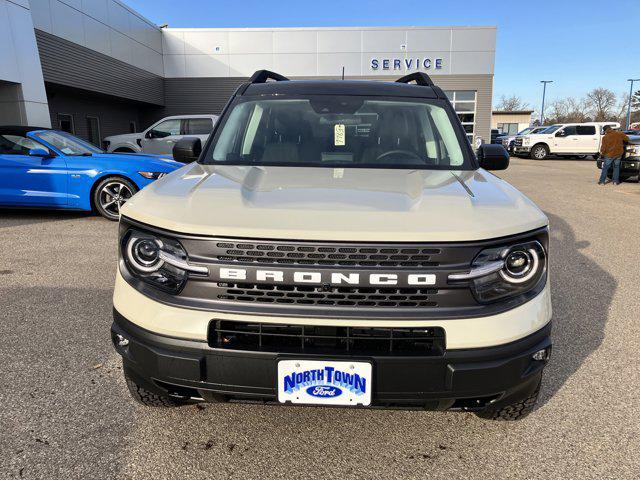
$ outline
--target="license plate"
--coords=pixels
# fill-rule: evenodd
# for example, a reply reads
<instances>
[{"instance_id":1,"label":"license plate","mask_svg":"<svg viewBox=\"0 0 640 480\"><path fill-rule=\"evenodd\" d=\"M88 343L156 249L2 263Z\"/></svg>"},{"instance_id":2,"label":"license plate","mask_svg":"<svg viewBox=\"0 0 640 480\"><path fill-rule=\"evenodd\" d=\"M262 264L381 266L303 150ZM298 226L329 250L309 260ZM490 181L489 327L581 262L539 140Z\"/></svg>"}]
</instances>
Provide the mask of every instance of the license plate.
<instances>
[{"instance_id":1,"label":"license plate","mask_svg":"<svg viewBox=\"0 0 640 480\"><path fill-rule=\"evenodd\" d=\"M282 403L353 406L360 405L367 406L371 404L372 379L372 364L367 362L331 361L305 360L280 360L278 364L278 401Z\"/></svg>"}]
</instances>

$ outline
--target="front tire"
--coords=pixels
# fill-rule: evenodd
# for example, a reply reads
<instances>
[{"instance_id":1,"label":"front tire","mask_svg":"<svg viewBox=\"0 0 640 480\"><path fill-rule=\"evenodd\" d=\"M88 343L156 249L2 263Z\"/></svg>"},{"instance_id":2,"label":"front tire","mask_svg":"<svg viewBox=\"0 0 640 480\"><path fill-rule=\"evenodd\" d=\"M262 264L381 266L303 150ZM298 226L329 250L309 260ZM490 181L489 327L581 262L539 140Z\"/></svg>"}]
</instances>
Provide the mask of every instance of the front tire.
<instances>
[{"instance_id":1,"label":"front tire","mask_svg":"<svg viewBox=\"0 0 640 480\"><path fill-rule=\"evenodd\" d=\"M107 177L99 182L94 191L92 200L94 207L99 214L105 218L112 221L118 221L120 217L120 209L139 189L130 181L121 177Z\"/></svg>"},{"instance_id":2,"label":"front tire","mask_svg":"<svg viewBox=\"0 0 640 480\"><path fill-rule=\"evenodd\" d=\"M522 419L531 413L534 409L538 399L540 390L540 384L538 384L537 388L530 396L523 400L508 405L504 405L498 408L493 408L489 407L482 411L476 413L477 416L484 419L506 421L514 421Z\"/></svg>"},{"instance_id":3,"label":"front tire","mask_svg":"<svg viewBox=\"0 0 640 480\"><path fill-rule=\"evenodd\" d=\"M547 146L543 144L539 144L534 146L531 150L530 154L530 158L536 160L544 160L548 157L549 153L549 150Z\"/></svg>"},{"instance_id":4,"label":"front tire","mask_svg":"<svg viewBox=\"0 0 640 480\"><path fill-rule=\"evenodd\" d=\"M138 403L147 407L166 408L181 406L183 403L176 399L166 396L159 395L149 391L135 383L132 379L125 374L125 379L127 386L132 398Z\"/></svg>"}]
</instances>

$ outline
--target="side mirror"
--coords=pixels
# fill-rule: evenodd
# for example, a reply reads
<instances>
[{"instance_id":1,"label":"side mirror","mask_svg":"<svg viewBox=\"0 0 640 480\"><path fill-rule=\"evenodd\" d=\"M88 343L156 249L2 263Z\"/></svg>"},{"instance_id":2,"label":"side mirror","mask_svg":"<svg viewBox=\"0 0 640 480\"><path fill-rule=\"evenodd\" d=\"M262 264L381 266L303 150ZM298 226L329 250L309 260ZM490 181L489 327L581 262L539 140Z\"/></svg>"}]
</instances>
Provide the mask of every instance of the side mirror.
<instances>
[{"instance_id":1,"label":"side mirror","mask_svg":"<svg viewBox=\"0 0 640 480\"><path fill-rule=\"evenodd\" d=\"M202 143L199 137L187 137L176 142L173 148L173 156L176 161L183 163L190 163L196 161L199 157L202 151Z\"/></svg>"},{"instance_id":2,"label":"side mirror","mask_svg":"<svg viewBox=\"0 0 640 480\"><path fill-rule=\"evenodd\" d=\"M145 138L150 139L155 138L155 135L153 130L150 130L145 133Z\"/></svg>"},{"instance_id":3,"label":"side mirror","mask_svg":"<svg viewBox=\"0 0 640 480\"><path fill-rule=\"evenodd\" d=\"M558 132L557 132L555 136L558 137L563 137L567 136L565 131L560 131Z\"/></svg>"},{"instance_id":4,"label":"side mirror","mask_svg":"<svg viewBox=\"0 0 640 480\"><path fill-rule=\"evenodd\" d=\"M488 170L504 170L508 168L509 164L509 155L506 149L502 145L494 144L484 144L479 147L477 154L478 160L481 168Z\"/></svg>"},{"instance_id":5,"label":"side mirror","mask_svg":"<svg viewBox=\"0 0 640 480\"><path fill-rule=\"evenodd\" d=\"M34 148L29 150L28 155L34 157L49 157L52 155L44 149L42 148Z\"/></svg>"}]
</instances>

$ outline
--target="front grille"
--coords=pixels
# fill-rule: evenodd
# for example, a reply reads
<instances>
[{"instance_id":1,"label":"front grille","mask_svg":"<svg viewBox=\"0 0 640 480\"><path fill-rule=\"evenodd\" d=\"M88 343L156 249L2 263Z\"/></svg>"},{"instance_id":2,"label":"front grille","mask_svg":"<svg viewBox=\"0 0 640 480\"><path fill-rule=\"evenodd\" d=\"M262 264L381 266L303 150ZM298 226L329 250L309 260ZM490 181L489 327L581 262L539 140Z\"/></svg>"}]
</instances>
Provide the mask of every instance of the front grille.
<instances>
[{"instance_id":1,"label":"front grille","mask_svg":"<svg viewBox=\"0 0 640 480\"><path fill-rule=\"evenodd\" d=\"M225 289L223 293L218 295L218 299L232 301L322 306L367 307L437 307L438 303L432 299L438 293L438 289L398 288L391 288L325 287L226 283L217 283L218 287Z\"/></svg>"},{"instance_id":2,"label":"front grille","mask_svg":"<svg viewBox=\"0 0 640 480\"><path fill-rule=\"evenodd\" d=\"M282 264L297 265L353 267L431 267L439 265L438 261L433 258L442 252L437 248L407 247L396 247L354 246L342 245L338 246L305 244L293 244L265 242L242 242L226 241L216 243L217 251L215 259L224 262L238 262L260 264Z\"/></svg>"},{"instance_id":3,"label":"front grille","mask_svg":"<svg viewBox=\"0 0 640 480\"><path fill-rule=\"evenodd\" d=\"M275 351L283 353L370 355L405 355L442 356L445 350L445 329L438 327L405 328L319 326L273 324L261 323L250 323L218 320L211 322L209 332L209 345L214 348L249 351Z\"/></svg>"}]
</instances>

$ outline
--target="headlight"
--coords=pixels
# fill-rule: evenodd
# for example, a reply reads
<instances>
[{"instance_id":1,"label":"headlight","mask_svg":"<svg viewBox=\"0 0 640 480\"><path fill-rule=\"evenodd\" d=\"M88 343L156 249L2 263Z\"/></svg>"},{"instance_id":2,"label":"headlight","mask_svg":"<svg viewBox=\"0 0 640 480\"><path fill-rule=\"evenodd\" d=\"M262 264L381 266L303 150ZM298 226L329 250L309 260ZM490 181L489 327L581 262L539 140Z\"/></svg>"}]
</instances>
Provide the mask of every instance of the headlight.
<instances>
[{"instance_id":1,"label":"headlight","mask_svg":"<svg viewBox=\"0 0 640 480\"><path fill-rule=\"evenodd\" d=\"M153 180L161 178L167 174L163 172L145 172L143 171L138 173L145 178L149 179L153 179Z\"/></svg>"},{"instance_id":2,"label":"headlight","mask_svg":"<svg viewBox=\"0 0 640 480\"><path fill-rule=\"evenodd\" d=\"M626 152L627 152L629 156L640 156L640 145L628 145L626 148Z\"/></svg>"},{"instance_id":3,"label":"headlight","mask_svg":"<svg viewBox=\"0 0 640 480\"><path fill-rule=\"evenodd\" d=\"M153 286L165 291L176 294L183 288L189 274L208 274L208 268L189 264L187 254L179 241L136 230L129 230L124 236L122 242L122 257L130 273L135 277Z\"/></svg>"},{"instance_id":4,"label":"headlight","mask_svg":"<svg viewBox=\"0 0 640 480\"><path fill-rule=\"evenodd\" d=\"M454 282L459 281L469 281L473 293L477 301L484 304L516 296L527 292L533 289L546 279L547 262L545 249L539 241L535 240L527 242L487 249L478 254L472 264L470 273L449 275L449 280Z\"/></svg>"}]
</instances>

